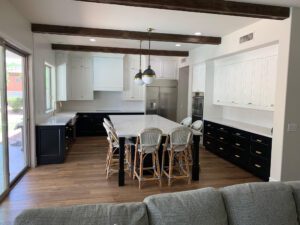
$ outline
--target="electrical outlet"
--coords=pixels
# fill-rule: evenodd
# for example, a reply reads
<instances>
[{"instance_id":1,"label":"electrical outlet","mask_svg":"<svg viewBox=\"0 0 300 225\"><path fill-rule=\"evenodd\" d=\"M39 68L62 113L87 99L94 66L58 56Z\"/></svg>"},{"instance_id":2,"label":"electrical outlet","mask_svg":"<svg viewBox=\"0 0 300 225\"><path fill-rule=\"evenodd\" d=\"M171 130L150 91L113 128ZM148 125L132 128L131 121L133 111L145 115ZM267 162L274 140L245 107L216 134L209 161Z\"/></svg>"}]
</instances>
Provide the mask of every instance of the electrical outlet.
<instances>
[{"instance_id":1,"label":"electrical outlet","mask_svg":"<svg viewBox=\"0 0 300 225\"><path fill-rule=\"evenodd\" d=\"M298 124L293 123L289 123L288 126L288 132L296 132L298 128Z\"/></svg>"}]
</instances>

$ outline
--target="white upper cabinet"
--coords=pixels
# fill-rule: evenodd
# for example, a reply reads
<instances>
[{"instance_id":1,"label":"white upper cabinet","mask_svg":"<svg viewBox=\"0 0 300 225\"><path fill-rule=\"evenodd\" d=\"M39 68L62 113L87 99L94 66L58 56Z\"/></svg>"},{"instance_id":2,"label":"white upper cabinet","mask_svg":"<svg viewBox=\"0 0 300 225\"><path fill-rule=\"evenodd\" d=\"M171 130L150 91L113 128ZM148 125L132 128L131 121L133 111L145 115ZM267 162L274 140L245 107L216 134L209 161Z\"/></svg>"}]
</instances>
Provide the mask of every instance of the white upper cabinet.
<instances>
[{"instance_id":1,"label":"white upper cabinet","mask_svg":"<svg viewBox=\"0 0 300 225\"><path fill-rule=\"evenodd\" d=\"M177 79L178 77L178 58L176 57L171 57L155 56L151 56L150 62L151 66L151 68L155 71L157 79ZM147 56L147 61L145 67L149 66L148 65L148 61Z\"/></svg>"},{"instance_id":2,"label":"white upper cabinet","mask_svg":"<svg viewBox=\"0 0 300 225\"><path fill-rule=\"evenodd\" d=\"M123 55L116 55L112 57L101 57L95 56L93 59L93 64L94 84L94 91L123 91L123 69L124 71Z\"/></svg>"},{"instance_id":3,"label":"white upper cabinet","mask_svg":"<svg viewBox=\"0 0 300 225\"><path fill-rule=\"evenodd\" d=\"M70 88L70 99L68 100L92 100L94 99L93 90L93 81L92 66L92 62L91 57L78 55L71 55L70 60L70 72L68 82L69 80Z\"/></svg>"},{"instance_id":4,"label":"white upper cabinet","mask_svg":"<svg viewBox=\"0 0 300 225\"><path fill-rule=\"evenodd\" d=\"M272 111L274 109L275 101L275 95L277 72L278 45L275 45L267 47L243 53L217 60L215 60L214 85L214 104L240 107Z\"/></svg>"},{"instance_id":5,"label":"white upper cabinet","mask_svg":"<svg viewBox=\"0 0 300 225\"><path fill-rule=\"evenodd\" d=\"M69 54L66 52L56 52L56 78L57 101L80 100L92 100L94 99L92 87L93 85L93 78L91 69L91 59L89 56L76 54Z\"/></svg>"},{"instance_id":6,"label":"white upper cabinet","mask_svg":"<svg viewBox=\"0 0 300 225\"><path fill-rule=\"evenodd\" d=\"M124 58L124 85L123 98L124 100L133 101L140 101L144 100L144 86L142 86L135 84L134 80L135 76L139 71L139 56L137 55L126 55ZM145 68L145 57L142 57L142 68Z\"/></svg>"},{"instance_id":7,"label":"white upper cabinet","mask_svg":"<svg viewBox=\"0 0 300 225\"><path fill-rule=\"evenodd\" d=\"M205 81L206 71L206 67L205 63L201 63L203 64L197 64L193 66L193 80L192 92L205 92Z\"/></svg>"}]
</instances>

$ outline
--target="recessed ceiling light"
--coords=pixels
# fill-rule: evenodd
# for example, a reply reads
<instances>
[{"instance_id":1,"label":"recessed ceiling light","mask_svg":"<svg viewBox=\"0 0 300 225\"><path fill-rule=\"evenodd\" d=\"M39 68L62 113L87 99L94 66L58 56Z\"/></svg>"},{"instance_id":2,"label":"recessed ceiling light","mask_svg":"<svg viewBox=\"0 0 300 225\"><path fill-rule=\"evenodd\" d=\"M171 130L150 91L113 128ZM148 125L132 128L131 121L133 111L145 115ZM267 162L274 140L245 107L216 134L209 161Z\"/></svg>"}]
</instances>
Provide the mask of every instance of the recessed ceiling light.
<instances>
[{"instance_id":1,"label":"recessed ceiling light","mask_svg":"<svg viewBox=\"0 0 300 225\"><path fill-rule=\"evenodd\" d=\"M177 47L181 47L181 44L177 43L179 44L174 45Z\"/></svg>"},{"instance_id":2,"label":"recessed ceiling light","mask_svg":"<svg viewBox=\"0 0 300 225\"><path fill-rule=\"evenodd\" d=\"M88 39L92 42L96 42L96 39L92 38Z\"/></svg>"},{"instance_id":3,"label":"recessed ceiling light","mask_svg":"<svg viewBox=\"0 0 300 225\"><path fill-rule=\"evenodd\" d=\"M201 36L203 34L200 32L195 32L196 37L197 36Z\"/></svg>"}]
</instances>

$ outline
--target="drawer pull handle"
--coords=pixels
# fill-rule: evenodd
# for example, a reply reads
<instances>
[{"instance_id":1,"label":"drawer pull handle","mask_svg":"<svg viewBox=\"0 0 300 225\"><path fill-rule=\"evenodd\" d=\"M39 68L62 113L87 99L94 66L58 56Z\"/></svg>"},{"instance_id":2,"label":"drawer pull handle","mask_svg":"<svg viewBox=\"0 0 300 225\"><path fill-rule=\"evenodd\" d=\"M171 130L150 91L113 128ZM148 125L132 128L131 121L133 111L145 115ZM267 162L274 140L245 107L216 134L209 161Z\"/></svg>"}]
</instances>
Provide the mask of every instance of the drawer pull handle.
<instances>
[{"instance_id":1,"label":"drawer pull handle","mask_svg":"<svg viewBox=\"0 0 300 225\"><path fill-rule=\"evenodd\" d=\"M219 150L223 151L224 150L221 146L219 149Z\"/></svg>"},{"instance_id":2,"label":"drawer pull handle","mask_svg":"<svg viewBox=\"0 0 300 225\"><path fill-rule=\"evenodd\" d=\"M211 124L206 125L209 127L211 127Z\"/></svg>"},{"instance_id":3,"label":"drawer pull handle","mask_svg":"<svg viewBox=\"0 0 300 225\"><path fill-rule=\"evenodd\" d=\"M261 165L257 164L253 165L258 168L261 168Z\"/></svg>"},{"instance_id":4,"label":"drawer pull handle","mask_svg":"<svg viewBox=\"0 0 300 225\"><path fill-rule=\"evenodd\" d=\"M262 143L262 140L258 139L255 140L259 143Z\"/></svg>"},{"instance_id":5,"label":"drawer pull handle","mask_svg":"<svg viewBox=\"0 0 300 225\"><path fill-rule=\"evenodd\" d=\"M224 138L222 137L218 138L221 140L224 140Z\"/></svg>"},{"instance_id":6,"label":"drawer pull handle","mask_svg":"<svg viewBox=\"0 0 300 225\"><path fill-rule=\"evenodd\" d=\"M206 142L208 145L212 143L208 141Z\"/></svg>"},{"instance_id":7,"label":"drawer pull handle","mask_svg":"<svg viewBox=\"0 0 300 225\"><path fill-rule=\"evenodd\" d=\"M240 136L240 133L236 133L237 136Z\"/></svg>"},{"instance_id":8,"label":"drawer pull handle","mask_svg":"<svg viewBox=\"0 0 300 225\"><path fill-rule=\"evenodd\" d=\"M212 133L209 132L206 134L210 135Z\"/></svg>"},{"instance_id":9,"label":"drawer pull handle","mask_svg":"<svg viewBox=\"0 0 300 225\"><path fill-rule=\"evenodd\" d=\"M235 145L239 147L241 145L239 143L235 143Z\"/></svg>"},{"instance_id":10,"label":"drawer pull handle","mask_svg":"<svg viewBox=\"0 0 300 225\"><path fill-rule=\"evenodd\" d=\"M261 155L262 153L263 152L257 151L256 150L256 154Z\"/></svg>"},{"instance_id":11,"label":"drawer pull handle","mask_svg":"<svg viewBox=\"0 0 300 225\"><path fill-rule=\"evenodd\" d=\"M224 128L220 128L220 130L224 130Z\"/></svg>"},{"instance_id":12,"label":"drawer pull handle","mask_svg":"<svg viewBox=\"0 0 300 225\"><path fill-rule=\"evenodd\" d=\"M240 158L240 156L239 155L235 155L236 158Z\"/></svg>"}]
</instances>

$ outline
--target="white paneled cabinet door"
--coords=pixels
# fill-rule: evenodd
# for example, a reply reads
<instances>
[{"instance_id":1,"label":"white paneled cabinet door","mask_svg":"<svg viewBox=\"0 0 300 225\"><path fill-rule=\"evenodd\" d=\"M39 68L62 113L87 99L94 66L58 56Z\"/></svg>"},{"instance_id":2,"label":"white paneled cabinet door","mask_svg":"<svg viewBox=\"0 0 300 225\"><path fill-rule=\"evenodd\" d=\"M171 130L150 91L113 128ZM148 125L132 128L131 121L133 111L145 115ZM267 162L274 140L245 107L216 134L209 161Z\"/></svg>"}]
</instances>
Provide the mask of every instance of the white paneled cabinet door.
<instances>
[{"instance_id":1,"label":"white paneled cabinet door","mask_svg":"<svg viewBox=\"0 0 300 225\"><path fill-rule=\"evenodd\" d=\"M56 53L56 90L57 94L56 97L57 101L68 101L70 97L69 85L68 80L68 75L69 71L68 69L69 65L68 58L68 54L66 53L60 52L62 53Z\"/></svg>"},{"instance_id":2,"label":"white paneled cabinet door","mask_svg":"<svg viewBox=\"0 0 300 225\"><path fill-rule=\"evenodd\" d=\"M162 74L162 78L167 79L177 79L178 68L178 64L177 60L171 59L167 59L162 62L162 67L163 72Z\"/></svg>"},{"instance_id":3,"label":"white paneled cabinet door","mask_svg":"<svg viewBox=\"0 0 300 225\"><path fill-rule=\"evenodd\" d=\"M69 79L71 86L71 93L70 100L92 100L94 99L93 92L93 78L91 68L91 58L87 57L75 56L71 56L71 66L70 64L71 69Z\"/></svg>"},{"instance_id":4,"label":"white paneled cabinet door","mask_svg":"<svg viewBox=\"0 0 300 225\"><path fill-rule=\"evenodd\" d=\"M277 73L278 46L270 46L265 48L243 53L219 60L215 60L214 87L214 104L240 107L264 110L274 110ZM194 70L195 73L199 73L197 66ZM193 90L195 85L193 80ZM196 77L194 80L198 82Z\"/></svg>"},{"instance_id":5,"label":"white paneled cabinet door","mask_svg":"<svg viewBox=\"0 0 300 225\"><path fill-rule=\"evenodd\" d=\"M206 67L204 63L202 64L198 64L193 66L193 82L192 91L195 92L205 92L205 85Z\"/></svg>"}]
</instances>

